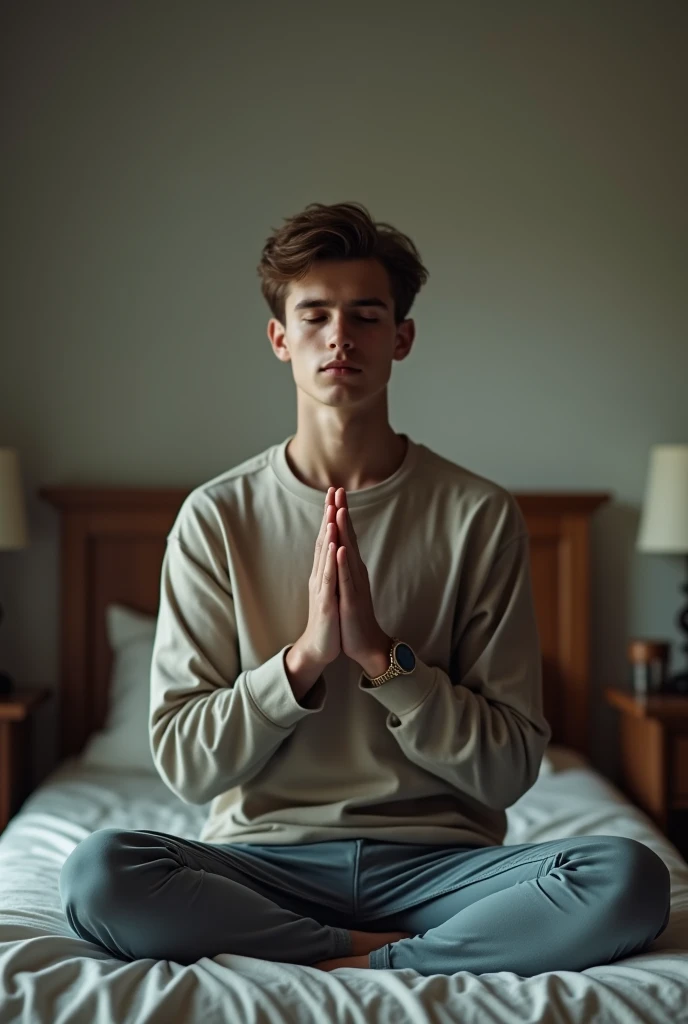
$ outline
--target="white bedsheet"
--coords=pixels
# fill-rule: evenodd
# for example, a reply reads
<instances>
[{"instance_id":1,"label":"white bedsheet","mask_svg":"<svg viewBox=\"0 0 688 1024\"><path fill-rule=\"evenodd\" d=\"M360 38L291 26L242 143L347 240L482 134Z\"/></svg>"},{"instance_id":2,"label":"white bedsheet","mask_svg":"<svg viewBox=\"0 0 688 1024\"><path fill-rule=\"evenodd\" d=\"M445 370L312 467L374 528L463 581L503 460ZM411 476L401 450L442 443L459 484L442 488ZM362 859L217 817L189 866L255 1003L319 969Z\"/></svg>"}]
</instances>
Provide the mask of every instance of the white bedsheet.
<instances>
[{"instance_id":1,"label":"white bedsheet","mask_svg":"<svg viewBox=\"0 0 688 1024\"><path fill-rule=\"evenodd\" d=\"M148 958L126 964L72 933L61 909L57 883L62 863L78 842L93 830L105 827L148 828L196 839L207 808L183 805L155 776L86 768L73 758L61 764L31 795L0 838L0 1021L100 1024L143 1022L272 1024L276 1022L370 1024L412 1024L556 1022L674 1024L688 1020L688 866L650 822L599 775L572 757L570 767L543 774L535 785L509 812L508 843L535 842L573 835L603 834L633 837L647 844L664 859L672 874L672 915L666 931L647 953L580 973L559 971L526 978L507 972L478 976L462 973L424 977L411 970L341 970L329 972L224 953L188 966Z\"/></svg>"}]
</instances>

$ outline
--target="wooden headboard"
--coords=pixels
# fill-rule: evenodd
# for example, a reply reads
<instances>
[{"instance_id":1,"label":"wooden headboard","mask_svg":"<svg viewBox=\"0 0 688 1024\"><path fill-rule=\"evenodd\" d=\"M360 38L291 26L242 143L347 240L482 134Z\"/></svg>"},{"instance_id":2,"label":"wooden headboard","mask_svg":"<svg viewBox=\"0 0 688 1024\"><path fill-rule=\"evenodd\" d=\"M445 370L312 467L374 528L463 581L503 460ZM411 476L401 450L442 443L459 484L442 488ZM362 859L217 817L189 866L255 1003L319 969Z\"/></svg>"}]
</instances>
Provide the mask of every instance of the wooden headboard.
<instances>
[{"instance_id":1,"label":"wooden headboard","mask_svg":"<svg viewBox=\"0 0 688 1024\"><path fill-rule=\"evenodd\" d=\"M38 494L58 509L61 517L60 594L60 680L57 699L59 760L80 753L91 732L104 724L107 708L107 693L112 656L106 634L105 607L113 601L147 614L157 615L163 555L167 537L188 490L177 488L90 488L67 486L42 488ZM589 665L589 522L594 511L611 496L603 493L516 493L530 533L532 578L543 660L545 712L553 732L552 741L588 754Z\"/></svg>"}]
</instances>

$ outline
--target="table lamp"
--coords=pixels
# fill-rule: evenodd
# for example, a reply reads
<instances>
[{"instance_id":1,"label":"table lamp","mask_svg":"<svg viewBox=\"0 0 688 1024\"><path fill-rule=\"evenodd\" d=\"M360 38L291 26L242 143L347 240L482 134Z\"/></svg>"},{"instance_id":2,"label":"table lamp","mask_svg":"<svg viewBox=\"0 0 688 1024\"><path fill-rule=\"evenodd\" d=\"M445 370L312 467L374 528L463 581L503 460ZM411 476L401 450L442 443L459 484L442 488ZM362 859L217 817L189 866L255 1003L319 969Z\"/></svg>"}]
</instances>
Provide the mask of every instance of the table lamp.
<instances>
[{"instance_id":1,"label":"table lamp","mask_svg":"<svg viewBox=\"0 0 688 1024\"><path fill-rule=\"evenodd\" d=\"M644 500L637 542L637 550L648 553L688 555L688 444L662 444L651 447ZM668 679L667 689L675 692L688 693L688 668ZM686 641L683 645L684 654L688 655L688 601L678 615L678 625L686 635ZM688 599L688 582L682 588Z\"/></svg>"},{"instance_id":2,"label":"table lamp","mask_svg":"<svg viewBox=\"0 0 688 1024\"><path fill-rule=\"evenodd\" d=\"M18 451L12 448L0 448L0 551L21 549L28 546L28 532L23 490L21 482ZM0 694L8 694L14 691L14 681L10 675L0 671ZM3 618L3 610L0 604L0 625Z\"/></svg>"}]
</instances>

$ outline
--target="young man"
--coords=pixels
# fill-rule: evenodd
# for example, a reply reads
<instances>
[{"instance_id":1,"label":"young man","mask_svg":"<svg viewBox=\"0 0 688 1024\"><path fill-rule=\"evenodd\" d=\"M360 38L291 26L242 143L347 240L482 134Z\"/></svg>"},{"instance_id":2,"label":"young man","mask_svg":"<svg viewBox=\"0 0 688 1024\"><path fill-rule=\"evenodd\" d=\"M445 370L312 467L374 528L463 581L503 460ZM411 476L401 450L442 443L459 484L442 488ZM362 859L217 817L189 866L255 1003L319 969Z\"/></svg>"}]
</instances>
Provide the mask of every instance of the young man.
<instances>
[{"instance_id":1,"label":"young man","mask_svg":"<svg viewBox=\"0 0 688 1024\"><path fill-rule=\"evenodd\" d=\"M150 734L154 763L167 786L187 804L213 803L198 842L146 830L100 829L77 846L63 866L59 889L72 928L117 956L166 958L185 963L227 952L318 967L411 968L422 974L511 971L527 976L550 970L579 970L638 952L663 931L669 914L669 871L649 848L631 839L595 836L505 847L506 809L534 784L550 732L541 705L541 658L531 591L527 530L517 503L507 491L393 430L388 421L387 390L393 363L409 356L416 332L408 310L427 275L413 242L354 203L309 206L267 240L258 271L272 315L267 332L275 357L291 365L297 396L297 433L192 491L167 538L151 679ZM333 362L348 372L327 372Z\"/></svg>"}]
</instances>

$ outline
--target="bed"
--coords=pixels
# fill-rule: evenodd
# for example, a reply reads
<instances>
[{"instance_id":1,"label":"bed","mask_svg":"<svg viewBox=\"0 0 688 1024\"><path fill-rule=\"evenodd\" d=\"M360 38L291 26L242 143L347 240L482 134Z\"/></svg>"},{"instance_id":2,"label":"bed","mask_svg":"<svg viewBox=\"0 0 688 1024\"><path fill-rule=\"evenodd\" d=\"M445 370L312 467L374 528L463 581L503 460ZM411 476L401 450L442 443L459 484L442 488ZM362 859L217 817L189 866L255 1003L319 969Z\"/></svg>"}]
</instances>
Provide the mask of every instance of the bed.
<instances>
[{"instance_id":1,"label":"bed","mask_svg":"<svg viewBox=\"0 0 688 1024\"><path fill-rule=\"evenodd\" d=\"M109 769L84 763L83 749L105 724L114 658L106 627L106 609L115 603L152 617L156 614L165 538L188 491L181 489L49 488L40 493L60 514L61 659L58 698L59 763L26 800L0 837L0 1021L38 1022L240 1022L244 1024L351 1022L442 1024L449 1022L640 1022L658 1024L688 1020L688 865L645 815L593 769L588 759L589 685L589 535L591 518L606 494L517 494L530 533L533 586L542 646L545 707L554 735L536 784L508 812L507 843L537 842L574 835L605 834L631 837L647 844L666 862L672 876L672 913L667 929L644 954L579 973L560 971L525 979L508 972L423 977L412 971L337 970L333 972L222 953L187 966L148 958L124 963L73 933L63 915L58 894L58 875L66 857L89 832L106 827L147 828L196 839L208 807L183 804L154 773L138 768Z\"/></svg>"}]
</instances>

